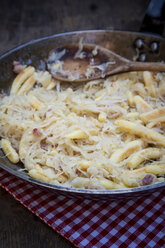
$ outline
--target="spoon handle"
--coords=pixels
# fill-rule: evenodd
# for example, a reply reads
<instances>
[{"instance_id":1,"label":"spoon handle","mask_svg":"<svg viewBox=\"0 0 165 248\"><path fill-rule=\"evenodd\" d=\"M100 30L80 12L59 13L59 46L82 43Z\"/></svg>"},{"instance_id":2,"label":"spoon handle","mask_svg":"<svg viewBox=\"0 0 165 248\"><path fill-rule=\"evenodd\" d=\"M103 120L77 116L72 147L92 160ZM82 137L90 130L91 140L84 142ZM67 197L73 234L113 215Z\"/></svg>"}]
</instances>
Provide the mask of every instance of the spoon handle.
<instances>
[{"instance_id":1,"label":"spoon handle","mask_svg":"<svg viewBox=\"0 0 165 248\"><path fill-rule=\"evenodd\" d=\"M165 72L165 63L157 62L134 62L130 61L132 62L128 63L129 70L132 71L146 71L144 70L153 71L158 71Z\"/></svg>"}]
</instances>

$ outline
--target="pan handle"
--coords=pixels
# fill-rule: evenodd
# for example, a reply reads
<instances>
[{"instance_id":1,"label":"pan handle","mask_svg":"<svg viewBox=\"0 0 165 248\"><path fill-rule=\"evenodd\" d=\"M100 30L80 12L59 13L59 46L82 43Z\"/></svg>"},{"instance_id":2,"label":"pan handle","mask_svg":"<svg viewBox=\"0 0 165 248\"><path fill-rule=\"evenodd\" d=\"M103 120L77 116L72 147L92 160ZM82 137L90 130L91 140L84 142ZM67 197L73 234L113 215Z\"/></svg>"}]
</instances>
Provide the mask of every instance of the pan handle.
<instances>
[{"instance_id":1,"label":"pan handle","mask_svg":"<svg viewBox=\"0 0 165 248\"><path fill-rule=\"evenodd\" d=\"M145 15L140 29L140 32L148 33L152 34L156 34L160 36L165 37L165 24L164 26L165 20L165 2L164 0L160 1L156 0L151 0Z\"/></svg>"}]
</instances>

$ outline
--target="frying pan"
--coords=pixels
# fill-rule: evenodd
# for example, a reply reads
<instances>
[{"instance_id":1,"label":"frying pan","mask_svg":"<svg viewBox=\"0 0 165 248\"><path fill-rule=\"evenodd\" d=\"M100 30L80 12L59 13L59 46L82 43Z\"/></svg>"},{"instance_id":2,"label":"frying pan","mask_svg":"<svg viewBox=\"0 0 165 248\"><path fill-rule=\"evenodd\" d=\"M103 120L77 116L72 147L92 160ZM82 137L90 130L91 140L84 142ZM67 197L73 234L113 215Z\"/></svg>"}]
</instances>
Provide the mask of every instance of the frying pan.
<instances>
[{"instance_id":1,"label":"frying pan","mask_svg":"<svg viewBox=\"0 0 165 248\"><path fill-rule=\"evenodd\" d=\"M138 33L120 31L96 30L90 31L81 31L54 35L29 42L11 50L0 57L0 90L3 90L8 93L15 75L12 70L12 62L15 60L19 60L26 64L31 64L37 68L39 68L44 65L49 52L54 48L70 43L77 43L82 37L84 43L96 44L111 50L120 55L130 60L153 61L153 62L165 60L165 41L163 38L156 36ZM29 182L45 190L54 191L52 192L70 197L86 198L96 200L114 200L131 198L144 196L151 193L165 189L165 182L162 182L151 185L135 188L116 190L104 190L84 189L70 188L48 184L29 177L27 173L19 169L23 168L21 163L13 164L5 157L0 149L0 167L17 177L21 179Z\"/></svg>"}]
</instances>

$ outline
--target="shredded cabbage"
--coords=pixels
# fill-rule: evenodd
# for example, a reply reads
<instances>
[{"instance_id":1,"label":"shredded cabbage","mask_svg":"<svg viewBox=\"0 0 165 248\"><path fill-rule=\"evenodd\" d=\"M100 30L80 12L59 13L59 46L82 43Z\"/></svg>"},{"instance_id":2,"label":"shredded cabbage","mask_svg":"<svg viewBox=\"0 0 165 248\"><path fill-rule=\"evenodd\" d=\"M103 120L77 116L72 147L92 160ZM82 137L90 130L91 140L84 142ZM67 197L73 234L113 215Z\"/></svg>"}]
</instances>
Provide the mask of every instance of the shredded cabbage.
<instances>
[{"instance_id":1,"label":"shredded cabbage","mask_svg":"<svg viewBox=\"0 0 165 248\"><path fill-rule=\"evenodd\" d=\"M122 173L130 170L127 165L128 158L116 164L110 160L112 154L118 149L123 148L128 139L127 134L117 129L115 122L118 119L133 120L126 115L137 111L135 105L129 107L127 96L128 90L134 95L140 95L154 109L164 106L164 96L157 86L157 97L151 97L148 93L148 91L144 84L141 72L133 72L109 77L105 79L90 81L87 84L58 82L54 90L48 90L43 87L35 87L24 95L20 96L14 94L0 99L0 137L10 140L13 147L19 151L20 159L31 176L43 181L55 184L60 184L70 187L77 187L101 189L105 188L101 180L107 179L121 186L119 188L126 187L121 178ZM31 97L36 97L43 105L41 109L36 109L30 105ZM76 131L82 131L85 138L68 138L68 136ZM159 133L164 134L164 126L160 124L153 128ZM98 120L99 113L105 113L106 119L102 122ZM154 76L158 81L162 80L164 74L159 73ZM42 82L41 78L43 73L39 72L35 76ZM38 129L41 135L36 135L34 130ZM164 149L159 160L163 161ZM156 147L161 147L156 144L150 144ZM133 140L138 137L132 136ZM145 166L144 162L140 167ZM132 121L141 121L139 119Z\"/></svg>"}]
</instances>

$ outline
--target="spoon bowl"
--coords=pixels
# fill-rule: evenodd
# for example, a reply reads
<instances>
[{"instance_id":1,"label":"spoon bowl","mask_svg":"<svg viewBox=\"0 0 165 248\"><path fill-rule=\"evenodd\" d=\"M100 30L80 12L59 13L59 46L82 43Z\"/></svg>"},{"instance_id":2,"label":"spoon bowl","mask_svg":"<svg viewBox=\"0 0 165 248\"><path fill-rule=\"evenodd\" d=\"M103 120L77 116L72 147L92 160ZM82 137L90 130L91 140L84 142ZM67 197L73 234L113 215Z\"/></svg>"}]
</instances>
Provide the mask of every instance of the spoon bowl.
<instances>
[{"instance_id":1,"label":"spoon bowl","mask_svg":"<svg viewBox=\"0 0 165 248\"><path fill-rule=\"evenodd\" d=\"M131 61L103 47L97 45L87 44L68 44L64 46L58 48L51 51L49 55L47 64L50 72L53 76L55 78L62 81L66 81L83 82L96 79L103 78L109 75L113 75L119 73L131 71L143 71L147 70L152 71L165 71L165 64L156 62L155 63L151 62L147 63L148 62L137 62Z\"/></svg>"}]
</instances>

